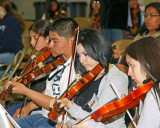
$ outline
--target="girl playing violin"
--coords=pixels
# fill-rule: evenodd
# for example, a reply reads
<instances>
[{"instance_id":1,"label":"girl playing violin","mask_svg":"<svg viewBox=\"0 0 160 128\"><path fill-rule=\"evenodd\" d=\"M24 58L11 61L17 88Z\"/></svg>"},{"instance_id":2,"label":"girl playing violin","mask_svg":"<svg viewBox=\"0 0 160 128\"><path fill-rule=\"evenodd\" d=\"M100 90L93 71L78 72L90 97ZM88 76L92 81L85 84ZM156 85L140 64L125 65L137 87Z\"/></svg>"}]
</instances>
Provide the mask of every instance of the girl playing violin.
<instances>
[{"instance_id":1,"label":"girl playing violin","mask_svg":"<svg viewBox=\"0 0 160 128\"><path fill-rule=\"evenodd\" d=\"M154 84L150 91L147 93L145 98L143 102L140 102L139 107L139 111L138 113L140 117L138 121L137 128L159 128L160 126L160 88L159 84L160 78L160 66L159 68L160 61L159 59L160 55L160 51L159 53L160 47L160 40L157 39L152 37L146 37L136 41L130 45L129 46L126 51L126 60L129 67L128 74L137 85L138 86L140 86L144 84L145 83L152 81Z\"/></svg>"},{"instance_id":2,"label":"girl playing violin","mask_svg":"<svg viewBox=\"0 0 160 128\"><path fill-rule=\"evenodd\" d=\"M46 20L38 20L38 21L31 25L29 29L29 33L31 38L31 44L34 49L35 44L36 44L35 51L36 49L36 54L35 54L38 58L38 54L39 55L43 54L44 51L44 54L46 50L50 50L48 48L49 36L49 32L50 22ZM45 88L45 83L47 78L45 78L47 77L43 78L38 81L33 82L31 86L31 89L35 90L39 92L42 92ZM43 64L49 63L54 60L54 58L50 53L50 56L49 56L45 59L43 63L45 63ZM39 38L39 40L38 37L41 32L43 32L43 33ZM35 58L35 67L38 62L37 63ZM31 68L34 68L34 64L33 67ZM38 40L38 42L36 41ZM35 43L37 42L37 44Z\"/></svg>"},{"instance_id":3,"label":"girl playing violin","mask_svg":"<svg viewBox=\"0 0 160 128\"><path fill-rule=\"evenodd\" d=\"M33 47L35 46L35 43L36 45L36 46L35 49L36 53L35 54L37 57L37 54L42 53L44 52L42 51L45 51L48 46L49 39L48 34L49 36L49 30L50 22L46 20L38 20L38 21L32 24L29 29L30 39L31 37L31 42L30 42ZM44 90L46 87L46 82L45 84L47 77L45 77L37 81L33 82L32 83L30 86L31 89L39 92L45 91ZM20 103L16 105L12 106L15 102L6 102L7 110L12 117L17 109L17 111L21 110L17 108L20 108L22 103ZM37 66L36 63L37 65L36 59L33 60L35 61L31 63L26 70L27 73L28 71L29 70L30 70L36 66ZM49 56L45 61L44 63L47 63L47 61L51 61L52 60L53 62L53 57L51 56ZM44 33L39 37L39 40L38 37L41 31L42 32ZM36 42L37 42L37 45L36 43ZM16 102L18 102L17 100Z\"/></svg>"},{"instance_id":4,"label":"girl playing violin","mask_svg":"<svg viewBox=\"0 0 160 128\"><path fill-rule=\"evenodd\" d=\"M90 15L89 13L90 20L90 27L93 28L100 29L100 9L101 5L99 0L91 0L90 7Z\"/></svg>"},{"instance_id":5,"label":"girl playing violin","mask_svg":"<svg viewBox=\"0 0 160 128\"><path fill-rule=\"evenodd\" d=\"M121 96L125 94L124 93L128 91L127 89L128 81L127 75L120 71L116 66L109 63L112 55L112 49L110 41L99 31L95 29L89 28L80 32L78 42L77 49L77 53L75 61L75 65L74 65L76 73L80 73L82 75L86 74L86 73L91 71L96 65L100 64L104 67L96 77L89 87L86 89L74 99L74 103L66 98L61 99L63 100L59 100L57 101L61 103L60 107L64 107L64 105L66 110L73 118L78 119L82 119L88 115L95 110L107 103L116 98L116 95L112 89L110 85L110 81L112 81L115 85L117 89ZM125 128L124 113L119 116L118 116L114 119L109 121L109 122L102 123L100 122L98 123L93 120L88 121L80 125L82 127L97 128L108 126L118 128ZM65 126L66 127L70 127L74 124L73 123L74 120L69 120ZM56 126L56 128L60 127L61 123L59 122ZM51 101L50 106L51 108L54 102ZM75 127L79 126L79 125L75 126Z\"/></svg>"}]
</instances>

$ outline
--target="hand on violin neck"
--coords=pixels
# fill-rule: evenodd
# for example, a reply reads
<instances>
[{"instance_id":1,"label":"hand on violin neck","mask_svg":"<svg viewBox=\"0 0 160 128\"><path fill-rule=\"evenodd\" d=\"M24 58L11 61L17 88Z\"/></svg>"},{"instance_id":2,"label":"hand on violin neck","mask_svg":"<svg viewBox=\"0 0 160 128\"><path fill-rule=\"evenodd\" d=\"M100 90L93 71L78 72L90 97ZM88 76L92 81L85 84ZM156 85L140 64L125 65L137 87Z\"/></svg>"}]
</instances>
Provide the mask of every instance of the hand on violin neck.
<instances>
[{"instance_id":1,"label":"hand on violin neck","mask_svg":"<svg viewBox=\"0 0 160 128\"><path fill-rule=\"evenodd\" d=\"M50 101L49 108L51 108L52 110L53 106L57 100L58 99L54 98Z\"/></svg>"},{"instance_id":2,"label":"hand on violin neck","mask_svg":"<svg viewBox=\"0 0 160 128\"><path fill-rule=\"evenodd\" d=\"M29 89L21 83L13 81L9 81L7 85L6 84L6 89L10 89L11 87L11 91L12 93L21 94L25 95L27 93L27 89Z\"/></svg>"},{"instance_id":3,"label":"hand on violin neck","mask_svg":"<svg viewBox=\"0 0 160 128\"><path fill-rule=\"evenodd\" d=\"M13 80L14 81L16 81L22 77L20 76L15 76Z\"/></svg>"},{"instance_id":4,"label":"hand on violin neck","mask_svg":"<svg viewBox=\"0 0 160 128\"><path fill-rule=\"evenodd\" d=\"M67 109L70 109L71 108L73 104L69 99L65 98L61 99L63 100L57 100L58 103L60 103L60 107L59 105L60 108L67 107Z\"/></svg>"}]
</instances>

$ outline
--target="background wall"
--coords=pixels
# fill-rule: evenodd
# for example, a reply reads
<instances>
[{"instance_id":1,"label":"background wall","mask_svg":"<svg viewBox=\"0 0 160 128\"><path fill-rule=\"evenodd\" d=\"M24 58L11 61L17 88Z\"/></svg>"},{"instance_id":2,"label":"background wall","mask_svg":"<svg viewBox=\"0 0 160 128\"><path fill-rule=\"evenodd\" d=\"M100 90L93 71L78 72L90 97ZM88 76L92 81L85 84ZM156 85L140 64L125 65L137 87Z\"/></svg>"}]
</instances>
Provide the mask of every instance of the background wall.
<instances>
[{"instance_id":1,"label":"background wall","mask_svg":"<svg viewBox=\"0 0 160 128\"><path fill-rule=\"evenodd\" d=\"M149 3L154 2L160 2L160 0L138 0L138 1L140 4L145 6L146 5Z\"/></svg>"},{"instance_id":2,"label":"background wall","mask_svg":"<svg viewBox=\"0 0 160 128\"><path fill-rule=\"evenodd\" d=\"M44 12L44 8L45 0L11 0L17 7L18 8L18 12L22 15L25 20L37 20L39 17L40 19L43 12ZM61 3L62 7L63 5L67 5L67 7L65 7L66 11L68 15L68 16L73 17L83 16L88 17L89 13L89 5L91 0L57 0ZM139 0L137 1L141 4L140 5L144 6L151 2L160 2L160 0Z\"/></svg>"},{"instance_id":3,"label":"background wall","mask_svg":"<svg viewBox=\"0 0 160 128\"><path fill-rule=\"evenodd\" d=\"M29 20L37 20L37 18L41 18L42 13L44 12L44 8L45 0L11 0L17 7L17 11L22 15L24 19ZM58 2L60 2L63 7L65 3L66 5L67 3L66 13L67 11L68 16L74 17L77 16L84 16L88 17L89 13L89 6L90 0L58 0Z\"/></svg>"}]
</instances>

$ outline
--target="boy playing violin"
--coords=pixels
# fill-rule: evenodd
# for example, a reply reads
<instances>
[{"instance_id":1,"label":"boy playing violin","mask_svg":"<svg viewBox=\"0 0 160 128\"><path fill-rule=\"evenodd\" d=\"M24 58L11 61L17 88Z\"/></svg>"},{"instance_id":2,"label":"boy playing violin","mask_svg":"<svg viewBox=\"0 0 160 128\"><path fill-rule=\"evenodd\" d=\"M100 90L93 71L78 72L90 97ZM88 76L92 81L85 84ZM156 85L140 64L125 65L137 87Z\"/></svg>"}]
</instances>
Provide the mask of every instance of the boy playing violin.
<instances>
[{"instance_id":1,"label":"boy playing violin","mask_svg":"<svg viewBox=\"0 0 160 128\"><path fill-rule=\"evenodd\" d=\"M30 98L33 100L25 106L22 111L22 118L17 119L18 117L18 111L14 114L14 118L15 118L17 123L23 128L34 127L49 128L54 126L56 124L49 120L47 115L49 111L49 106L51 99L56 98L58 98L64 91L67 87L70 66L72 51L72 46L74 38L74 31L78 26L78 25L75 21L70 18L60 18L53 23L50 28L49 35L50 42L49 43L49 48L51 52L54 57L61 55L64 55L66 61L63 65L59 65L53 72L51 72L47 80L46 84L46 88L44 92L42 93L36 92L26 87L22 84L14 81L10 81L7 86L7 88L11 85L15 85L12 89L12 93L21 94L25 95ZM29 115L30 112L40 107L41 105L42 107L42 114ZM72 77L75 77L74 73L73 71Z\"/></svg>"}]
</instances>

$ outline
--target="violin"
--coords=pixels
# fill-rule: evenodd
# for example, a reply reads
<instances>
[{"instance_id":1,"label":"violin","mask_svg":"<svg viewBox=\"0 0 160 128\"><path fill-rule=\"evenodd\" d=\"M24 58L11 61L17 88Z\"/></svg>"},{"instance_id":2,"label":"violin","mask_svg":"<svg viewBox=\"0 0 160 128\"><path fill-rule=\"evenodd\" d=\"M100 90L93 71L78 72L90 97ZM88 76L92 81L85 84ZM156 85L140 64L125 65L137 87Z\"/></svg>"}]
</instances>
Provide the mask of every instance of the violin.
<instances>
[{"instance_id":1,"label":"violin","mask_svg":"<svg viewBox=\"0 0 160 128\"><path fill-rule=\"evenodd\" d=\"M131 8L131 14L133 27L131 29L132 34L135 35L138 31L138 24L137 21L138 23L137 19L138 21L137 17L137 13L140 12L140 9L138 4L136 8Z\"/></svg>"},{"instance_id":2,"label":"violin","mask_svg":"<svg viewBox=\"0 0 160 128\"><path fill-rule=\"evenodd\" d=\"M99 26L100 22L100 16L95 16L95 18L94 22L92 26L92 28L98 29L100 25Z\"/></svg>"},{"instance_id":3,"label":"violin","mask_svg":"<svg viewBox=\"0 0 160 128\"><path fill-rule=\"evenodd\" d=\"M30 83L43 77L44 76L45 76L50 72L55 69L58 65L62 64L66 61L64 57L62 56L58 58L54 61L55 62L50 63L42 68L38 69L36 68L38 67L33 68L31 71L24 75L19 79L16 81L22 83L26 85ZM3 91L0 95L0 99L4 100L8 99L8 98L10 95L12 91L12 89L14 86L15 85L10 85L7 90ZM38 70L35 70L36 69Z\"/></svg>"},{"instance_id":4,"label":"violin","mask_svg":"<svg viewBox=\"0 0 160 128\"><path fill-rule=\"evenodd\" d=\"M43 63L51 54L50 50L46 47L42 49L35 55L32 55L31 59L32 58L33 59L32 62L31 61L28 67L26 67L27 69L23 72L22 70L21 74L25 74L30 71L31 71L32 68L36 67L39 63Z\"/></svg>"},{"instance_id":5,"label":"violin","mask_svg":"<svg viewBox=\"0 0 160 128\"><path fill-rule=\"evenodd\" d=\"M84 119L77 123L78 124L83 121L84 121L88 120L93 119L97 122L104 122L121 113L139 104L140 100L143 100L144 99L147 92L152 88L153 84L153 82L148 82L150 83L147 83L139 87L131 92L126 96L120 99L109 103L105 105L100 108Z\"/></svg>"},{"instance_id":6,"label":"violin","mask_svg":"<svg viewBox=\"0 0 160 128\"><path fill-rule=\"evenodd\" d=\"M60 98L61 99L65 98L65 97L69 99L70 100L74 97L78 95L86 89L94 79L104 67L100 64L99 64L88 73L83 77L74 85L69 89L68 89L64 92ZM50 112L48 114L49 119L53 121L58 117L58 113L60 112L57 111L57 107L58 105L56 101L53 106L54 106Z\"/></svg>"}]
</instances>

